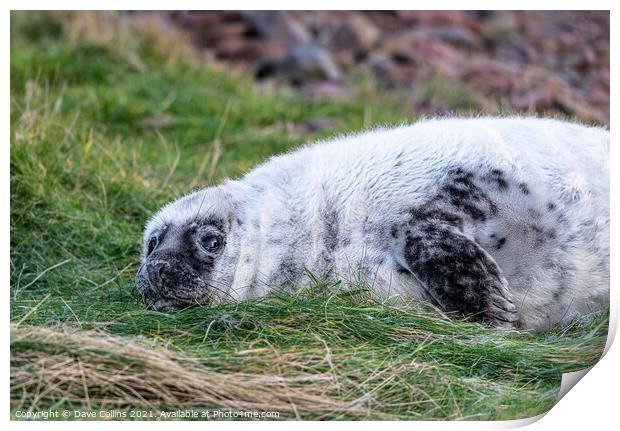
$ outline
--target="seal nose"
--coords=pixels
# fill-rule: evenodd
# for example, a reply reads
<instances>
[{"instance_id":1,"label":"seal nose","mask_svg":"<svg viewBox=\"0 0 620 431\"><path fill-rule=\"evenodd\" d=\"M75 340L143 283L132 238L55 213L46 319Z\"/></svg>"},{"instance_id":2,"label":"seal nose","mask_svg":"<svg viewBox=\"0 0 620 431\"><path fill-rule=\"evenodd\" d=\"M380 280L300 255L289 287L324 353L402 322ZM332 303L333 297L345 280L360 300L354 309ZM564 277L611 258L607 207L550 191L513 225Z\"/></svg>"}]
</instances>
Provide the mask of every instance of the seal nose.
<instances>
[{"instance_id":1,"label":"seal nose","mask_svg":"<svg viewBox=\"0 0 620 431\"><path fill-rule=\"evenodd\" d=\"M165 271L170 265L165 261L154 261L156 262L149 263L147 267L147 272L150 282L154 285L159 285L162 276Z\"/></svg>"}]
</instances>

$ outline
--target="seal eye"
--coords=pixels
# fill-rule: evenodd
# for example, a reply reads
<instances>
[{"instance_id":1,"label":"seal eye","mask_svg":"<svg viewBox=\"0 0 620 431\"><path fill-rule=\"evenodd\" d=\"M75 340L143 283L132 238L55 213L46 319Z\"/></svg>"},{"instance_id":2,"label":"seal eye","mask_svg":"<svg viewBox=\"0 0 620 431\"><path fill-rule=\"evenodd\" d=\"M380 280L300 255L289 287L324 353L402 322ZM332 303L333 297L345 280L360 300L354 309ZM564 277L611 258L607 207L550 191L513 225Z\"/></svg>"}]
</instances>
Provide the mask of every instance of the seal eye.
<instances>
[{"instance_id":1,"label":"seal eye","mask_svg":"<svg viewBox=\"0 0 620 431\"><path fill-rule=\"evenodd\" d=\"M147 247L147 256L148 256L152 253L155 248L157 244L157 239L154 237L152 237L149 241Z\"/></svg>"},{"instance_id":2,"label":"seal eye","mask_svg":"<svg viewBox=\"0 0 620 431\"><path fill-rule=\"evenodd\" d=\"M216 235L208 234L203 236L200 241L202 246L206 251L213 252L218 250L222 245L222 241L220 237Z\"/></svg>"}]
</instances>

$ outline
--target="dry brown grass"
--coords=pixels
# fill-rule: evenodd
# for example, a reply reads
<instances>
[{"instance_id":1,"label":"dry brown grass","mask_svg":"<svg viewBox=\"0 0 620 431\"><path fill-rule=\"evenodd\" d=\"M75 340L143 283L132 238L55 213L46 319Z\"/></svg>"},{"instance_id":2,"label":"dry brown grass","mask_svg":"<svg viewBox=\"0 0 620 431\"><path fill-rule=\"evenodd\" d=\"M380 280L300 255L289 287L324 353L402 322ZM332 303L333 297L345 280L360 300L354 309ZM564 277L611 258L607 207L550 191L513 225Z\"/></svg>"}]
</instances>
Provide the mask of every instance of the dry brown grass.
<instances>
[{"instance_id":1,"label":"dry brown grass","mask_svg":"<svg viewBox=\"0 0 620 431\"><path fill-rule=\"evenodd\" d=\"M330 373L299 373L293 377L270 374L226 373L205 366L197 360L154 346L144 346L99 332L65 332L39 327L23 327L12 325L11 330L11 380L12 408L23 406L32 410L63 400L74 406L84 409L103 406L118 408L128 407L157 411L164 406L172 406L176 409L195 408L214 408L225 410L277 411L284 417L296 417L301 413L314 414L342 412L350 415L365 414L365 410L328 396L326 392L335 389L336 383Z\"/></svg>"}]
</instances>

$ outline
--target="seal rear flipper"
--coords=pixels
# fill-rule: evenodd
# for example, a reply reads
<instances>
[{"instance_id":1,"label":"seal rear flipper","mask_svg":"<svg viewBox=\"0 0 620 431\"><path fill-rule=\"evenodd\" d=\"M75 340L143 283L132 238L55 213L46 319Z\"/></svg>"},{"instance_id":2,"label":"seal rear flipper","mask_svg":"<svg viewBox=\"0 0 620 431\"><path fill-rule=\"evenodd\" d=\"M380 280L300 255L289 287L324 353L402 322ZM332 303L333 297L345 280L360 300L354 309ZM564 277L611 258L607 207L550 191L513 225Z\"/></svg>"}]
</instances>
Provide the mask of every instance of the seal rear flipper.
<instances>
[{"instance_id":1,"label":"seal rear flipper","mask_svg":"<svg viewBox=\"0 0 620 431\"><path fill-rule=\"evenodd\" d=\"M457 312L494 327L514 327L518 320L517 311L507 282L493 258L480 246L449 223L433 219L412 221L402 231L401 240L396 251L398 261L418 282L425 290L429 297L444 311Z\"/></svg>"}]
</instances>

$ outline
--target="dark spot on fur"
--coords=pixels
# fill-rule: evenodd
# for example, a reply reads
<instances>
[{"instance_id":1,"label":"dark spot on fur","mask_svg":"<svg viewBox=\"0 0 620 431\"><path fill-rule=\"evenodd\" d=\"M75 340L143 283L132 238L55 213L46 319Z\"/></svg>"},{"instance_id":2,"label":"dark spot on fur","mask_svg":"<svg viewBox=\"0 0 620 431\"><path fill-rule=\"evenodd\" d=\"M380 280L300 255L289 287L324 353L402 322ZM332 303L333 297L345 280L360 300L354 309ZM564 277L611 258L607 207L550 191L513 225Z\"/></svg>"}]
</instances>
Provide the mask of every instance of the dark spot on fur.
<instances>
[{"instance_id":1,"label":"dark spot on fur","mask_svg":"<svg viewBox=\"0 0 620 431\"><path fill-rule=\"evenodd\" d=\"M323 237L325 248L330 253L334 251L338 243L339 227L339 222L337 213L333 207L327 204L326 208L321 211L321 217L323 225Z\"/></svg>"},{"instance_id":2,"label":"dark spot on fur","mask_svg":"<svg viewBox=\"0 0 620 431\"><path fill-rule=\"evenodd\" d=\"M461 206L463 210L473 218L471 219L483 221L486 220L486 214L479 208L475 206L469 204L465 204Z\"/></svg>"},{"instance_id":3,"label":"dark spot on fur","mask_svg":"<svg viewBox=\"0 0 620 431\"><path fill-rule=\"evenodd\" d=\"M494 182L499 190L504 191L509 188L509 184L506 180L503 171L499 169L493 169L486 175L482 176L483 180L488 183L492 183Z\"/></svg>"},{"instance_id":4,"label":"dark spot on fur","mask_svg":"<svg viewBox=\"0 0 620 431\"><path fill-rule=\"evenodd\" d=\"M457 187L452 185L444 186L444 191L451 197L453 204L458 205L460 201L467 199L478 200L478 196L472 195L471 190L464 188Z\"/></svg>"},{"instance_id":5,"label":"dark spot on fur","mask_svg":"<svg viewBox=\"0 0 620 431\"><path fill-rule=\"evenodd\" d=\"M426 225L424 229L426 233L431 234L435 232L436 232L437 228L434 224L430 223Z\"/></svg>"},{"instance_id":6,"label":"dark spot on fur","mask_svg":"<svg viewBox=\"0 0 620 431\"><path fill-rule=\"evenodd\" d=\"M495 245L495 248L498 250L500 250L506 242L506 238L505 237L501 237L503 238L498 239Z\"/></svg>"},{"instance_id":7,"label":"dark spot on fur","mask_svg":"<svg viewBox=\"0 0 620 431\"><path fill-rule=\"evenodd\" d=\"M436 197L432 201L449 203L454 209L459 211L473 219L479 221L484 221L487 217L487 213L496 214L498 210L496 205L488 196L474 181L474 174L459 167L448 171L448 175L444 183L440 189L441 194ZM490 181L495 182L500 189L508 188L508 184L503 177L501 171L497 171L499 173L486 175L483 179L488 182Z\"/></svg>"},{"instance_id":8,"label":"dark spot on fur","mask_svg":"<svg viewBox=\"0 0 620 431\"><path fill-rule=\"evenodd\" d=\"M392 226L391 230L391 234L392 238L398 238L398 231L396 227L397 226Z\"/></svg>"},{"instance_id":9,"label":"dark spot on fur","mask_svg":"<svg viewBox=\"0 0 620 431\"><path fill-rule=\"evenodd\" d=\"M543 232L543 228L537 225L531 224L530 227L531 230L537 233L541 233Z\"/></svg>"},{"instance_id":10,"label":"dark spot on fur","mask_svg":"<svg viewBox=\"0 0 620 431\"><path fill-rule=\"evenodd\" d=\"M473 175L472 173L463 173L456 176L454 178L454 182L457 183L465 185L469 187L471 187L472 183Z\"/></svg>"},{"instance_id":11,"label":"dark spot on fur","mask_svg":"<svg viewBox=\"0 0 620 431\"><path fill-rule=\"evenodd\" d=\"M297 264L293 257L289 256L285 256L281 261L276 271L276 276L274 280L274 283L280 286L287 287L292 287L299 278L302 273L302 267Z\"/></svg>"},{"instance_id":12,"label":"dark spot on fur","mask_svg":"<svg viewBox=\"0 0 620 431\"><path fill-rule=\"evenodd\" d=\"M321 238L323 242L323 249L318 257L317 265L322 273L318 274L322 277L325 277L332 271L335 258L335 251L339 243L339 222L338 215L334 207L328 203L326 203L320 214L323 227Z\"/></svg>"},{"instance_id":13,"label":"dark spot on fur","mask_svg":"<svg viewBox=\"0 0 620 431\"><path fill-rule=\"evenodd\" d=\"M556 207L554 203L549 202L546 206L549 211L553 211Z\"/></svg>"},{"instance_id":14,"label":"dark spot on fur","mask_svg":"<svg viewBox=\"0 0 620 431\"><path fill-rule=\"evenodd\" d=\"M566 269L561 269L557 272L559 273L558 287L553 293L553 299L557 301L558 300L565 294L567 283L567 273Z\"/></svg>"},{"instance_id":15,"label":"dark spot on fur","mask_svg":"<svg viewBox=\"0 0 620 431\"><path fill-rule=\"evenodd\" d=\"M410 223L411 233L405 236L404 259L411 270L424 285L430 299L443 309L449 311L457 311L467 315L474 315L476 319L482 320L489 306L489 299L493 286L502 283L499 279L500 271L477 244L458 232L453 225L439 221L435 218L424 218L423 211L418 211ZM504 238L498 242L506 242Z\"/></svg>"},{"instance_id":16,"label":"dark spot on fur","mask_svg":"<svg viewBox=\"0 0 620 431\"><path fill-rule=\"evenodd\" d=\"M410 223L414 223L420 220L432 220L453 226L460 230L463 228L463 219L459 216L451 212L440 209L413 209L409 212L412 217ZM408 229L405 233L408 235L412 232Z\"/></svg>"},{"instance_id":17,"label":"dark spot on fur","mask_svg":"<svg viewBox=\"0 0 620 431\"><path fill-rule=\"evenodd\" d=\"M535 218L539 218L542 216L541 212L533 208L529 208L528 210L528 214L532 217Z\"/></svg>"},{"instance_id":18,"label":"dark spot on fur","mask_svg":"<svg viewBox=\"0 0 620 431\"><path fill-rule=\"evenodd\" d=\"M521 192L525 195L529 195L530 193L530 191L526 183L522 182L521 181L518 186Z\"/></svg>"}]
</instances>

